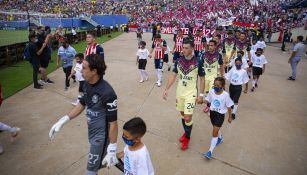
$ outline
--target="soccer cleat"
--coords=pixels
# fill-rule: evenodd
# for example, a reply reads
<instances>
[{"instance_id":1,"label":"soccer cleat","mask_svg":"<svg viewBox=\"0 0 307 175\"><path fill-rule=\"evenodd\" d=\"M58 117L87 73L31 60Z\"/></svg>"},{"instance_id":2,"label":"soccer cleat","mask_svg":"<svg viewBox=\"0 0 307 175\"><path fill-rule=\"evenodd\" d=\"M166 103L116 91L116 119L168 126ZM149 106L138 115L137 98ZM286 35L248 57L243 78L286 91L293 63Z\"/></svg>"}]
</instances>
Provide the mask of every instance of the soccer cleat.
<instances>
[{"instance_id":1,"label":"soccer cleat","mask_svg":"<svg viewBox=\"0 0 307 175\"><path fill-rule=\"evenodd\" d=\"M148 81L149 77L147 76L145 79L145 81Z\"/></svg>"},{"instance_id":2,"label":"soccer cleat","mask_svg":"<svg viewBox=\"0 0 307 175\"><path fill-rule=\"evenodd\" d=\"M159 79L156 83L157 85L159 83Z\"/></svg>"},{"instance_id":3,"label":"soccer cleat","mask_svg":"<svg viewBox=\"0 0 307 175\"><path fill-rule=\"evenodd\" d=\"M289 80L290 80L294 81L295 79L294 78L290 76L288 79Z\"/></svg>"},{"instance_id":4,"label":"soccer cleat","mask_svg":"<svg viewBox=\"0 0 307 175\"><path fill-rule=\"evenodd\" d=\"M236 114L232 113L232 119L235 120L236 118Z\"/></svg>"},{"instance_id":5,"label":"soccer cleat","mask_svg":"<svg viewBox=\"0 0 307 175\"><path fill-rule=\"evenodd\" d=\"M180 137L179 142L183 142L186 138L186 134L185 133Z\"/></svg>"},{"instance_id":6,"label":"soccer cleat","mask_svg":"<svg viewBox=\"0 0 307 175\"><path fill-rule=\"evenodd\" d=\"M46 82L45 80L46 83L53 84L54 82L55 81L51 81L49 78Z\"/></svg>"},{"instance_id":7,"label":"soccer cleat","mask_svg":"<svg viewBox=\"0 0 307 175\"><path fill-rule=\"evenodd\" d=\"M19 133L21 129L17 127L14 127L15 131L16 132L11 133L11 142L15 141L15 140L19 134Z\"/></svg>"},{"instance_id":8,"label":"soccer cleat","mask_svg":"<svg viewBox=\"0 0 307 175\"><path fill-rule=\"evenodd\" d=\"M138 82L143 83L145 81L142 79Z\"/></svg>"},{"instance_id":9,"label":"soccer cleat","mask_svg":"<svg viewBox=\"0 0 307 175\"><path fill-rule=\"evenodd\" d=\"M213 152L209 151L205 154L204 155L205 157L210 160L212 159L212 153Z\"/></svg>"},{"instance_id":10,"label":"soccer cleat","mask_svg":"<svg viewBox=\"0 0 307 175\"><path fill-rule=\"evenodd\" d=\"M181 149L184 150L186 150L188 147L190 139L186 138L187 139L184 139L181 145Z\"/></svg>"},{"instance_id":11,"label":"soccer cleat","mask_svg":"<svg viewBox=\"0 0 307 175\"><path fill-rule=\"evenodd\" d=\"M203 110L204 113L208 113L210 108L210 107L206 105L204 109Z\"/></svg>"},{"instance_id":12,"label":"soccer cleat","mask_svg":"<svg viewBox=\"0 0 307 175\"><path fill-rule=\"evenodd\" d=\"M71 103L72 105L77 106L79 102L79 100L75 100L77 101Z\"/></svg>"},{"instance_id":13,"label":"soccer cleat","mask_svg":"<svg viewBox=\"0 0 307 175\"><path fill-rule=\"evenodd\" d=\"M255 88L256 87L252 87L251 92L254 92Z\"/></svg>"},{"instance_id":14,"label":"soccer cleat","mask_svg":"<svg viewBox=\"0 0 307 175\"><path fill-rule=\"evenodd\" d=\"M158 88L159 87L161 86L161 82L159 81L157 84Z\"/></svg>"},{"instance_id":15,"label":"soccer cleat","mask_svg":"<svg viewBox=\"0 0 307 175\"><path fill-rule=\"evenodd\" d=\"M258 84L256 82L255 87L258 88Z\"/></svg>"},{"instance_id":16,"label":"soccer cleat","mask_svg":"<svg viewBox=\"0 0 307 175\"><path fill-rule=\"evenodd\" d=\"M219 136L216 144L216 146L220 145L223 141L223 138L222 135L220 139Z\"/></svg>"}]
</instances>

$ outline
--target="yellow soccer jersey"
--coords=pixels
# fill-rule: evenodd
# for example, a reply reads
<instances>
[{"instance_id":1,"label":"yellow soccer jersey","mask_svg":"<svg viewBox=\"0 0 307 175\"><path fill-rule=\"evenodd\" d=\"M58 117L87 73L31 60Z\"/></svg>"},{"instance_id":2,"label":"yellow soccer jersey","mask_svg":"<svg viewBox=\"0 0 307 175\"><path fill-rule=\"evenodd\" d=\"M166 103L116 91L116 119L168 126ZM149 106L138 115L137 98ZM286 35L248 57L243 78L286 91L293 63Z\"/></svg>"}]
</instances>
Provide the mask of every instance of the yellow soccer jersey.
<instances>
[{"instance_id":1,"label":"yellow soccer jersey","mask_svg":"<svg viewBox=\"0 0 307 175\"><path fill-rule=\"evenodd\" d=\"M235 41L234 39L230 39L226 38L224 41L223 48L223 52L226 56L228 59L229 60L225 60L229 63L231 58L230 57L232 52L235 48Z\"/></svg>"},{"instance_id":2,"label":"yellow soccer jersey","mask_svg":"<svg viewBox=\"0 0 307 175\"><path fill-rule=\"evenodd\" d=\"M190 60L185 59L187 58L181 57L180 57L175 63L173 72L179 75L179 80L177 88L177 97L184 97L193 96L193 94L196 98L197 92L197 90L198 76L202 77L205 76L205 72L203 63L202 59L197 59L199 58L192 56L194 57Z\"/></svg>"},{"instance_id":3,"label":"yellow soccer jersey","mask_svg":"<svg viewBox=\"0 0 307 175\"><path fill-rule=\"evenodd\" d=\"M208 78L217 77L219 74L219 69L220 65L223 65L223 62L222 55L216 51L217 52L211 53L207 51L203 55L202 53L201 59L203 60L205 72L206 72L206 79Z\"/></svg>"}]
</instances>

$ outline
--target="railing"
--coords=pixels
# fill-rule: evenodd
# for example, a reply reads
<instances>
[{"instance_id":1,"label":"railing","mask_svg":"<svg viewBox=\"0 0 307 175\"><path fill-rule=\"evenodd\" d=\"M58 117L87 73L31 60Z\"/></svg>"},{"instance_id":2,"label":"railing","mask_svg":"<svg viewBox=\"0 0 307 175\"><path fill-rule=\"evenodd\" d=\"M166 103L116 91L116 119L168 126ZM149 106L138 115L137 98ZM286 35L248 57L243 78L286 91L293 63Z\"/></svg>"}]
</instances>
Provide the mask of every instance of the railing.
<instances>
[{"instance_id":1,"label":"railing","mask_svg":"<svg viewBox=\"0 0 307 175\"><path fill-rule=\"evenodd\" d=\"M23 60L23 55L24 49L26 45L29 42L22 42L24 43L19 43L3 46L0 47L0 66L9 65L11 65ZM92 31L87 31L77 32L77 36L79 41L85 40L87 32L90 32L97 36L109 34L111 33L111 30L106 28L107 29L101 29L101 31L94 30ZM73 41L73 36L70 32L69 34L65 34L65 37L67 37L68 41ZM53 49L57 49L58 45L54 44L52 45ZM56 42L51 42L54 43Z\"/></svg>"}]
</instances>

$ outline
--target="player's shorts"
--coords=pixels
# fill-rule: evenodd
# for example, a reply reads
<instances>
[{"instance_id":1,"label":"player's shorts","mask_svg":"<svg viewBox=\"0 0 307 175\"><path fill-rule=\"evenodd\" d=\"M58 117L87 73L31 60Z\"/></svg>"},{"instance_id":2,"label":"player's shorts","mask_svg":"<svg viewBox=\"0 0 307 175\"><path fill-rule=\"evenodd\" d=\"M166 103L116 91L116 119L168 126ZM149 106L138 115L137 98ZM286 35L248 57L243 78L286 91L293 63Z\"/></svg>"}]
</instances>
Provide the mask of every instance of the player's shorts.
<instances>
[{"instance_id":1,"label":"player's shorts","mask_svg":"<svg viewBox=\"0 0 307 175\"><path fill-rule=\"evenodd\" d=\"M253 67L252 71L253 75L262 75L263 71L263 69L258 67Z\"/></svg>"},{"instance_id":2,"label":"player's shorts","mask_svg":"<svg viewBox=\"0 0 307 175\"><path fill-rule=\"evenodd\" d=\"M166 63L170 62L169 61L169 57L168 54L164 54L163 62L164 61Z\"/></svg>"},{"instance_id":3,"label":"player's shorts","mask_svg":"<svg viewBox=\"0 0 307 175\"><path fill-rule=\"evenodd\" d=\"M209 92L212 88L214 84L215 77L209 77L207 78L206 76L205 83L205 92Z\"/></svg>"},{"instance_id":4,"label":"player's shorts","mask_svg":"<svg viewBox=\"0 0 307 175\"><path fill-rule=\"evenodd\" d=\"M40 65L41 67L46 69L48 67L49 63L49 61L50 59L46 57L42 57L40 60Z\"/></svg>"},{"instance_id":5,"label":"player's shorts","mask_svg":"<svg viewBox=\"0 0 307 175\"><path fill-rule=\"evenodd\" d=\"M210 118L212 125L218 127L222 127L224 121L225 115L226 114L222 114L215 111L211 111L210 109Z\"/></svg>"},{"instance_id":6,"label":"player's shorts","mask_svg":"<svg viewBox=\"0 0 307 175\"><path fill-rule=\"evenodd\" d=\"M147 60L145 59L139 59L138 68L138 69L145 70L147 64Z\"/></svg>"},{"instance_id":7,"label":"player's shorts","mask_svg":"<svg viewBox=\"0 0 307 175\"><path fill-rule=\"evenodd\" d=\"M173 57L173 62L175 62L180 56L180 52L174 52Z\"/></svg>"},{"instance_id":8,"label":"player's shorts","mask_svg":"<svg viewBox=\"0 0 307 175\"><path fill-rule=\"evenodd\" d=\"M234 85L230 84L229 89L230 98L232 99L234 103L238 103L239 101L240 96L242 91L242 85Z\"/></svg>"},{"instance_id":9,"label":"player's shorts","mask_svg":"<svg viewBox=\"0 0 307 175\"><path fill-rule=\"evenodd\" d=\"M83 86L85 81L79 81L79 92L81 93L85 92L83 90Z\"/></svg>"},{"instance_id":10,"label":"player's shorts","mask_svg":"<svg viewBox=\"0 0 307 175\"><path fill-rule=\"evenodd\" d=\"M163 59L156 59L154 60L155 68L156 69L162 69L163 67Z\"/></svg>"},{"instance_id":11,"label":"player's shorts","mask_svg":"<svg viewBox=\"0 0 307 175\"><path fill-rule=\"evenodd\" d=\"M89 158L88 156L87 170L93 172L98 172L99 169L104 168L104 166L102 166L102 161L105 156L107 152L107 144L91 144L90 147Z\"/></svg>"},{"instance_id":12,"label":"player's shorts","mask_svg":"<svg viewBox=\"0 0 307 175\"><path fill-rule=\"evenodd\" d=\"M184 97L177 97L176 100L176 109L181 112L185 112L183 113L187 115L192 115L196 104L196 95L194 96L188 97L182 98Z\"/></svg>"}]
</instances>

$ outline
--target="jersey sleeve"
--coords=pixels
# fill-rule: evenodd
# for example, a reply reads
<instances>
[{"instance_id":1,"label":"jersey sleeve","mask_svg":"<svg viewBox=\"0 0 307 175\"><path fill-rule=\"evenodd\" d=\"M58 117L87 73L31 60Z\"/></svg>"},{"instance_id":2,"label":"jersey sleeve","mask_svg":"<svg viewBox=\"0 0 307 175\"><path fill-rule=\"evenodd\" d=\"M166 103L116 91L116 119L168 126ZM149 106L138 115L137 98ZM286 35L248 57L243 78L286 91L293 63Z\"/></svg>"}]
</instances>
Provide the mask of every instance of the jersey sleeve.
<instances>
[{"instance_id":1,"label":"jersey sleeve","mask_svg":"<svg viewBox=\"0 0 307 175\"><path fill-rule=\"evenodd\" d=\"M245 70L242 78L244 84L248 83L249 79L248 75L246 71Z\"/></svg>"},{"instance_id":2,"label":"jersey sleeve","mask_svg":"<svg viewBox=\"0 0 307 175\"><path fill-rule=\"evenodd\" d=\"M140 56L140 50L138 50L136 54L136 56Z\"/></svg>"},{"instance_id":3,"label":"jersey sleeve","mask_svg":"<svg viewBox=\"0 0 307 175\"><path fill-rule=\"evenodd\" d=\"M80 100L79 98L79 103L84 106L86 106L85 98L86 98L84 94L83 96L81 96ZM85 91L86 88L86 84L85 82L82 88L85 93L86 89Z\"/></svg>"},{"instance_id":4,"label":"jersey sleeve","mask_svg":"<svg viewBox=\"0 0 307 175\"><path fill-rule=\"evenodd\" d=\"M229 108L234 105L234 103L231 99L228 93L227 92L226 103L226 107Z\"/></svg>"},{"instance_id":5,"label":"jersey sleeve","mask_svg":"<svg viewBox=\"0 0 307 175\"><path fill-rule=\"evenodd\" d=\"M198 75L201 77L205 76L205 72L203 59L202 58L198 58Z\"/></svg>"},{"instance_id":6,"label":"jersey sleeve","mask_svg":"<svg viewBox=\"0 0 307 175\"><path fill-rule=\"evenodd\" d=\"M177 74L178 74L178 68L177 70L178 60L180 59L177 59L174 64L173 72Z\"/></svg>"},{"instance_id":7,"label":"jersey sleeve","mask_svg":"<svg viewBox=\"0 0 307 175\"><path fill-rule=\"evenodd\" d=\"M225 40L222 44L222 49L223 47L222 52L224 55L226 53L225 44Z\"/></svg>"},{"instance_id":8,"label":"jersey sleeve","mask_svg":"<svg viewBox=\"0 0 307 175\"><path fill-rule=\"evenodd\" d=\"M227 73L225 75L225 79L229 81L230 81L230 79L232 75L233 69L232 69Z\"/></svg>"},{"instance_id":9,"label":"jersey sleeve","mask_svg":"<svg viewBox=\"0 0 307 175\"><path fill-rule=\"evenodd\" d=\"M104 60L104 49L99 45L97 45L96 48L96 54L98 54L102 56Z\"/></svg>"},{"instance_id":10,"label":"jersey sleeve","mask_svg":"<svg viewBox=\"0 0 307 175\"><path fill-rule=\"evenodd\" d=\"M268 63L266 58L263 54L263 64L267 64Z\"/></svg>"},{"instance_id":11,"label":"jersey sleeve","mask_svg":"<svg viewBox=\"0 0 307 175\"><path fill-rule=\"evenodd\" d=\"M73 54L74 58L77 53L75 49L73 47Z\"/></svg>"},{"instance_id":12,"label":"jersey sleeve","mask_svg":"<svg viewBox=\"0 0 307 175\"><path fill-rule=\"evenodd\" d=\"M207 43L206 37L202 37L202 43Z\"/></svg>"},{"instance_id":13,"label":"jersey sleeve","mask_svg":"<svg viewBox=\"0 0 307 175\"><path fill-rule=\"evenodd\" d=\"M251 50L251 44L248 44L247 49L246 47L246 51L250 52Z\"/></svg>"},{"instance_id":14,"label":"jersey sleeve","mask_svg":"<svg viewBox=\"0 0 307 175\"><path fill-rule=\"evenodd\" d=\"M114 91L111 92L105 95L106 99L105 103L106 111L106 115L108 122L112 122L117 120L117 96Z\"/></svg>"},{"instance_id":15,"label":"jersey sleeve","mask_svg":"<svg viewBox=\"0 0 307 175\"><path fill-rule=\"evenodd\" d=\"M152 49L154 49L155 48L154 41L152 44Z\"/></svg>"},{"instance_id":16,"label":"jersey sleeve","mask_svg":"<svg viewBox=\"0 0 307 175\"><path fill-rule=\"evenodd\" d=\"M218 63L219 65L223 65L223 59L221 54L219 54Z\"/></svg>"},{"instance_id":17,"label":"jersey sleeve","mask_svg":"<svg viewBox=\"0 0 307 175\"><path fill-rule=\"evenodd\" d=\"M167 44L165 40L163 42L163 47L167 47Z\"/></svg>"},{"instance_id":18,"label":"jersey sleeve","mask_svg":"<svg viewBox=\"0 0 307 175\"><path fill-rule=\"evenodd\" d=\"M211 92L210 90L208 94L205 98L205 100L209 102L210 104L212 101L212 97Z\"/></svg>"}]
</instances>

